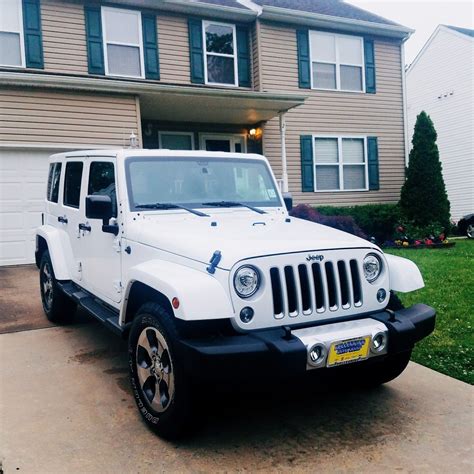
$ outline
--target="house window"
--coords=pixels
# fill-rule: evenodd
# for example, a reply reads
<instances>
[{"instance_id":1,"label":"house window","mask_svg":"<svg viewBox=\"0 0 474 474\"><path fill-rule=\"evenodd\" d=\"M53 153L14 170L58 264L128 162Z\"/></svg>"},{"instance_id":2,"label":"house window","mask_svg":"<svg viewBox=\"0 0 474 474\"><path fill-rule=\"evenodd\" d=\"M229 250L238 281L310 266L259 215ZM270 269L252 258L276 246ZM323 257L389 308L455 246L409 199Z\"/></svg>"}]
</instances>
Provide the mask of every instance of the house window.
<instances>
[{"instance_id":1,"label":"house window","mask_svg":"<svg viewBox=\"0 0 474 474\"><path fill-rule=\"evenodd\" d=\"M203 21L203 30L205 50L205 80L206 84L230 85L234 86L237 85L237 75L236 34L235 25Z\"/></svg>"},{"instance_id":2,"label":"house window","mask_svg":"<svg viewBox=\"0 0 474 474\"><path fill-rule=\"evenodd\" d=\"M363 37L361 37L311 31L310 34L310 40L312 71L312 88L317 89L363 92L365 90Z\"/></svg>"},{"instance_id":3,"label":"house window","mask_svg":"<svg viewBox=\"0 0 474 474\"><path fill-rule=\"evenodd\" d=\"M144 65L143 54L141 15L139 11L121 9L106 7L102 7L102 22L104 42L105 66L105 71L107 75L127 77L134 77L143 78Z\"/></svg>"},{"instance_id":4,"label":"house window","mask_svg":"<svg viewBox=\"0 0 474 474\"><path fill-rule=\"evenodd\" d=\"M159 132L159 148L163 149L178 150L194 150L194 136L193 132L173 132L165 131L163 132Z\"/></svg>"},{"instance_id":5,"label":"house window","mask_svg":"<svg viewBox=\"0 0 474 474\"><path fill-rule=\"evenodd\" d=\"M325 137L315 136L313 142L313 158L315 170L314 177L314 187L315 191L363 191L368 189L368 178L366 137Z\"/></svg>"},{"instance_id":6,"label":"house window","mask_svg":"<svg viewBox=\"0 0 474 474\"><path fill-rule=\"evenodd\" d=\"M1 0L0 29L0 65L4 66L19 67L24 67L24 61L23 24L21 0Z\"/></svg>"}]
</instances>

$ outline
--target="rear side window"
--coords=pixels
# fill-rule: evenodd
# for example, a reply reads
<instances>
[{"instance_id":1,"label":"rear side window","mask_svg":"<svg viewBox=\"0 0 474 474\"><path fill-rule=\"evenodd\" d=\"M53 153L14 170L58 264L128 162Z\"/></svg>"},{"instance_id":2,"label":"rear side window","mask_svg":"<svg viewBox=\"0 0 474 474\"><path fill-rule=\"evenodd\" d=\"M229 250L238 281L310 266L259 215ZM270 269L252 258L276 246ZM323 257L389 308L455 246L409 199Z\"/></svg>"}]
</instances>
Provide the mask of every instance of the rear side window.
<instances>
[{"instance_id":1,"label":"rear side window","mask_svg":"<svg viewBox=\"0 0 474 474\"><path fill-rule=\"evenodd\" d=\"M51 163L50 166L48 181L47 196L47 200L54 203L58 202L59 189L60 179L61 173L62 163Z\"/></svg>"},{"instance_id":2,"label":"rear side window","mask_svg":"<svg viewBox=\"0 0 474 474\"><path fill-rule=\"evenodd\" d=\"M83 167L83 162L70 162L66 164L65 178L64 193L64 205L70 207L79 208L81 188L81 184Z\"/></svg>"},{"instance_id":3,"label":"rear side window","mask_svg":"<svg viewBox=\"0 0 474 474\"><path fill-rule=\"evenodd\" d=\"M110 197L112 202L113 216L117 217L116 189L115 184L114 164L111 162L92 162L90 166L88 189L88 195L105 195Z\"/></svg>"}]
</instances>

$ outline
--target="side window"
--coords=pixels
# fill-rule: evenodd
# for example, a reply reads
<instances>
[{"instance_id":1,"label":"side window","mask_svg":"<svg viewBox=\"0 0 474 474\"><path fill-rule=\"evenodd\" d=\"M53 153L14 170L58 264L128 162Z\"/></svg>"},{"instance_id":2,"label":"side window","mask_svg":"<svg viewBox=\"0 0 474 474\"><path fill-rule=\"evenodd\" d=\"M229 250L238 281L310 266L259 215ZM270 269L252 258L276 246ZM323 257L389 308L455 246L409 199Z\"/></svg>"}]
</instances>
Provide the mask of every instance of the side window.
<instances>
[{"instance_id":1,"label":"side window","mask_svg":"<svg viewBox=\"0 0 474 474\"><path fill-rule=\"evenodd\" d=\"M88 195L105 195L110 197L112 201L113 216L117 218L117 211L116 190L115 183L114 164L110 162L92 162L90 166L88 189Z\"/></svg>"},{"instance_id":2,"label":"side window","mask_svg":"<svg viewBox=\"0 0 474 474\"><path fill-rule=\"evenodd\" d=\"M70 162L66 164L65 180L64 189L64 205L70 207L79 208L82 176L83 166L83 162Z\"/></svg>"},{"instance_id":3,"label":"side window","mask_svg":"<svg viewBox=\"0 0 474 474\"><path fill-rule=\"evenodd\" d=\"M61 173L62 163L51 163L50 166L48 182L47 195L47 200L51 202L58 203L59 189L60 179Z\"/></svg>"},{"instance_id":4,"label":"side window","mask_svg":"<svg viewBox=\"0 0 474 474\"><path fill-rule=\"evenodd\" d=\"M51 192L53 177L54 169L56 164L55 163L51 163L49 166L48 180L47 187L47 191L46 196L47 200L50 200Z\"/></svg>"}]
</instances>

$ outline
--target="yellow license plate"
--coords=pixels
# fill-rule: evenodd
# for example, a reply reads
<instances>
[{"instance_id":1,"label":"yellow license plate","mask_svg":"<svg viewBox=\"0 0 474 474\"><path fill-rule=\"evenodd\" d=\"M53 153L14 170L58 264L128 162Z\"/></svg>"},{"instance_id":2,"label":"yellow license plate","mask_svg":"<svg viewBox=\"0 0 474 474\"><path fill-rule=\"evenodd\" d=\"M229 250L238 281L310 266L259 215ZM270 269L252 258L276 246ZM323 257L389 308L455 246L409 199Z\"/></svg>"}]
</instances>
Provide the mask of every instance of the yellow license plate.
<instances>
[{"instance_id":1,"label":"yellow license plate","mask_svg":"<svg viewBox=\"0 0 474 474\"><path fill-rule=\"evenodd\" d=\"M328 357L327 366L334 366L354 362L365 359L368 357L370 341L370 336L357 338L336 342L331 345Z\"/></svg>"}]
</instances>

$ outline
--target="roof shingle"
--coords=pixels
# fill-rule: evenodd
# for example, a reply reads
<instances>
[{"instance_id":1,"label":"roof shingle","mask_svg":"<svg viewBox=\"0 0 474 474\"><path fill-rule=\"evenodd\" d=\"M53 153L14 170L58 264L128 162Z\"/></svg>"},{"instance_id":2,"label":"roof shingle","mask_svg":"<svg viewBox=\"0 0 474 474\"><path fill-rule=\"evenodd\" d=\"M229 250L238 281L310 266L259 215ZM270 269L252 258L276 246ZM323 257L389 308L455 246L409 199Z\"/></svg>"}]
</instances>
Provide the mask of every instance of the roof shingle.
<instances>
[{"instance_id":1,"label":"roof shingle","mask_svg":"<svg viewBox=\"0 0 474 474\"><path fill-rule=\"evenodd\" d=\"M474 37L474 30L465 28L458 27L450 25L442 25L444 26L455 31L466 35L472 37Z\"/></svg>"},{"instance_id":2,"label":"roof shingle","mask_svg":"<svg viewBox=\"0 0 474 474\"><path fill-rule=\"evenodd\" d=\"M394 25L398 24L372 13L340 0L252 0L262 7L269 6L320 14L351 19L371 22L381 24Z\"/></svg>"}]
</instances>

